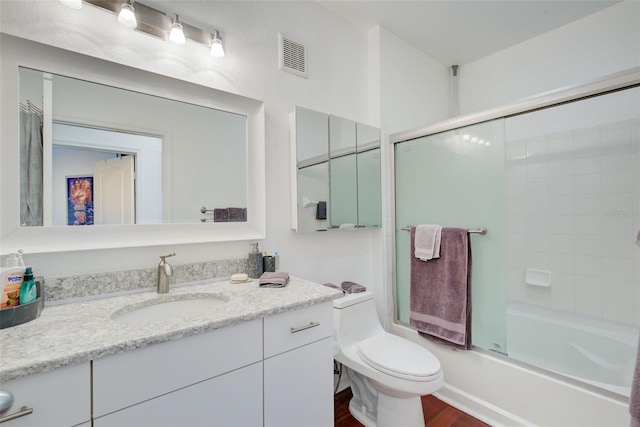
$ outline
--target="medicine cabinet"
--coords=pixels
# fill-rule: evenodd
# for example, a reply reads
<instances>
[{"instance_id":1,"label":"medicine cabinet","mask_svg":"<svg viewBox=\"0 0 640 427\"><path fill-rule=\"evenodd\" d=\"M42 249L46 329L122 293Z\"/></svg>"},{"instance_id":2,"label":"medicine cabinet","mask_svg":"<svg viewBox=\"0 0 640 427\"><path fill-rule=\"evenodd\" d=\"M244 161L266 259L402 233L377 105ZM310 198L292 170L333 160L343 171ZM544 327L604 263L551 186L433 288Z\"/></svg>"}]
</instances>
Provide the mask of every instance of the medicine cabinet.
<instances>
[{"instance_id":1,"label":"medicine cabinet","mask_svg":"<svg viewBox=\"0 0 640 427\"><path fill-rule=\"evenodd\" d=\"M343 118L300 107L296 107L290 118L291 125L292 217L292 228L299 232L304 232L381 227L381 174L380 151L380 129Z\"/></svg>"}]
</instances>

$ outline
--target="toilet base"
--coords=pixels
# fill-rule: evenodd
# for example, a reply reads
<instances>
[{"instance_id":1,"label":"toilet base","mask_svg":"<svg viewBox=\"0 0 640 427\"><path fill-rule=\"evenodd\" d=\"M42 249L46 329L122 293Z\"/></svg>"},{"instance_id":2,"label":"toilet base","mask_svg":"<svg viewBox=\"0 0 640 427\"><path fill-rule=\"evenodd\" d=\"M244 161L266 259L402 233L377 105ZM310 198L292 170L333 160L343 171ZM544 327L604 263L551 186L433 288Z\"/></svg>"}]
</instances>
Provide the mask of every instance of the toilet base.
<instances>
[{"instance_id":1,"label":"toilet base","mask_svg":"<svg viewBox=\"0 0 640 427\"><path fill-rule=\"evenodd\" d=\"M425 427L421 396L397 392L367 378L347 367L346 372L350 380L353 397L349 403L349 410L355 419L366 427Z\"/></svg>"},{"instance_id":2,"label":"toilet base","mask_svg":"<svg viewBox=\"0 0 640 427\"><path fill-rule=\"evenodd\" d=\"M420 397L404 398L399 398L382 394L378 394L377 415L377 419L372 417L370 412L367 412L365 408L353 399L349 402L349 411L355 419L366 427L425 427L421 398Z\"/></svg>"},{"instance_id":3,"label":"toilet base","mask_svg":"<svg viewBox=\"0 0 640 427\"><path fill-rule=\"evenodd\" d=\"M420 396L416 396L403 398L391 396L386 394L378 393L377 422L377 427L396 427L400 426L409 427L425 427L421 398Z\"/></svg>"}]
</instances>

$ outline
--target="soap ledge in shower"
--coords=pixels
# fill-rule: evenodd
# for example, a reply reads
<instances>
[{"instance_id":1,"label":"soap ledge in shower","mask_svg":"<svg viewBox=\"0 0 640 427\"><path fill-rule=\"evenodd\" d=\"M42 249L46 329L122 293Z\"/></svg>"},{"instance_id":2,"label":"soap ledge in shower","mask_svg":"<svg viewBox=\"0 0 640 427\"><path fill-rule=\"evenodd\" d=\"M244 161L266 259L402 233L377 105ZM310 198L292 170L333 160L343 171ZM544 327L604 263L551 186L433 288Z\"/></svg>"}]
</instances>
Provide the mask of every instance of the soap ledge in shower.
<instances>
[{"instance_id":1,"label":"soap ledge in shower","mask_svg":"<svg viewBox=\"0 0 640 427\"><path fill-rule=\"evenodd\" d=\"M526 269L525 283L528 285L542 287L550 287L551 285L550 279L551 273L550 271L533 269Z\"/></svg>"}]
</instances>

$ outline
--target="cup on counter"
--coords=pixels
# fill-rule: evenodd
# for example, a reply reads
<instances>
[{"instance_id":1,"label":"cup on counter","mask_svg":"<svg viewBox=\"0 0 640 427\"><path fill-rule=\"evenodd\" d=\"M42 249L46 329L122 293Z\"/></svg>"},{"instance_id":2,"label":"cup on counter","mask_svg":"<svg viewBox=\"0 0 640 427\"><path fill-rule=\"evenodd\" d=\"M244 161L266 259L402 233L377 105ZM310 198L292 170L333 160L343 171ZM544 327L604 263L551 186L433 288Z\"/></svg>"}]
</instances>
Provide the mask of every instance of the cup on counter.
<instances>
[{"instance_id":1,"label":"cup on counter","mask_svg":"<svg viewBox=\"0 0 640 427\"><path fill-rule=\"evenodd\" d=\"M264 272L275 272L277 269L277 256L272 256L268 255L263 257L263 266Z\"/></svg>"}]
</instances>

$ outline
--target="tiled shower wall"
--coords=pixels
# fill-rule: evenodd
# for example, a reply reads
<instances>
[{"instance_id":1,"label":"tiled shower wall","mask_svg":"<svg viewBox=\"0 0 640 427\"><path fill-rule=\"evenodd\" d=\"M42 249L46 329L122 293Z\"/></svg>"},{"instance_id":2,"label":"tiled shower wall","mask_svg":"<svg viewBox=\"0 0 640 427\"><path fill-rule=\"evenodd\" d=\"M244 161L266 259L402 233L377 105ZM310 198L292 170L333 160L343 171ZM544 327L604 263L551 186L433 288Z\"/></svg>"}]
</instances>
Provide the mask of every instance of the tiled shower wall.
<instances>
[{"instance_id":1,"label":"tiled shower wall","mask_svg":"<svg viewBox=\"0 0 640 427\"><path fill-rule=\"evenodd\" d=\"M506 141L506 181L508 238L507 247L507 284L509 301L535 305L628 325L640 326L640 250L634 243L640 224L640 121L638 118L536 136L531 138ZM526 268L551 271L551 287L537 287L524 284Z\"/></svg>"}]
</instances>

